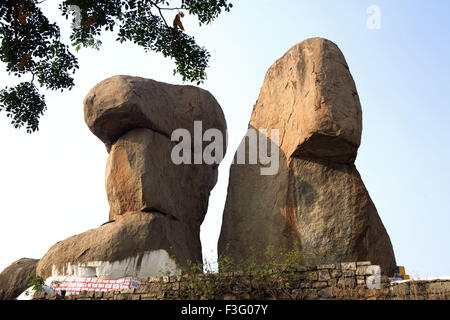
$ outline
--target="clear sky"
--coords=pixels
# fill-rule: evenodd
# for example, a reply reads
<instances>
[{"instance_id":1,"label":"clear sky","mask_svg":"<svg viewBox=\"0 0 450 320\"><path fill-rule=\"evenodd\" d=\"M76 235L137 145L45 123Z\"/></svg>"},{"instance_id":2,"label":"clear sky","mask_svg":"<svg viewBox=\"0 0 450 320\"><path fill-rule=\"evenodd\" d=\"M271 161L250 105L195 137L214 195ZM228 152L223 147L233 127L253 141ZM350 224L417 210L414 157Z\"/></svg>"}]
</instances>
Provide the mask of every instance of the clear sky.
<instances>
[{"instance_id":1,"label":"clear sky","mask_svg":"<svg viewBox=\"0 0 450 320\"><path fill-rule=\"evenodd\" d=\"M392 241L398 264L406 267L407 273L414 277L450 276L450 200L449 141L450 103L446 94L450 89L450 39L450 1L380 0L302 0L233 0L234 8L209 26L199 28L196 19L187 15L183 20L186 31L208 48L212 56L207 82L202 86L214 95L223 108L229 127L229 147L227 156L219 168L219 181L210 198L210 206L201 231L204 256L213 261L216 252L228 182L228 173L233 154L246 131L251 111L256 100L267 69L292 46L307 38L319 36L334 41L344 53L357 86L363 110L363 137L356 164ZM117 74L135 75L176 84L182 84L180 77L172 75L173 62L157 54L147 53L133 44L119 45L111 34L106 34L100 51L82 49L79 54L80 68L75 77L77 87L67 92L46 92L48 110L42 119L39 132L31 135L10 125L5 113L0 113L0 270L19 258L26 257L40 258L56 242L98 226L108 220L109 209L104 186L104 175L107 153L101 141L92 134L84 123L82 102L89 89L101 80ZM57 10L56 1L52 0L41 5L48 16L63 25L63 38L68 40L69 24ZM377 5L381 10L381 29L367 29L367 7ZM0 87L16 83L5 73L3 65L0 71Z\"/></svg>"}]
</instances>

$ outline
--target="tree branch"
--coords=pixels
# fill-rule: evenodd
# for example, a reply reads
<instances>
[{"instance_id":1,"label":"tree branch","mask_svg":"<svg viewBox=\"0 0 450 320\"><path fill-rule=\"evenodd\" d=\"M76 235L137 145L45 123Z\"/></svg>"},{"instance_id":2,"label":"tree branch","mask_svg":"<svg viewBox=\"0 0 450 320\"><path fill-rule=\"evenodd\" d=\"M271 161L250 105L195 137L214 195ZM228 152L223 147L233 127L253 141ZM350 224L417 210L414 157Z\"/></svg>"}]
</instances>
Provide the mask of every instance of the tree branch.
<instances>
[{"instance_id":1,"label":"tree branch","mask_svg":"<svg viewBox=\"0 0 450 320\"><path fill-rule=\"evenodd\" d=\"M171 7L163 8L161 7L156 3L150 0L148 0L152 6L156 7L158 9L159 13L160 16L168 28L169 26L167 22L164 17L163 13L161 12L164 10L176 10L178 11L184 9L180 7Z\"/></svg>"},{"instance_id":2,"label":"tree branch","mask_svg":"<svg viewBox=\"0 0 450 320\"><path fill-rule=\"evenodd\" d=\"M160 7L154 2L150 0L149 0L150 4L158 9L159 13L160 16L166 25L168 28L169 26L162 13L162 8Z\"/></svg>"}]
</instances>

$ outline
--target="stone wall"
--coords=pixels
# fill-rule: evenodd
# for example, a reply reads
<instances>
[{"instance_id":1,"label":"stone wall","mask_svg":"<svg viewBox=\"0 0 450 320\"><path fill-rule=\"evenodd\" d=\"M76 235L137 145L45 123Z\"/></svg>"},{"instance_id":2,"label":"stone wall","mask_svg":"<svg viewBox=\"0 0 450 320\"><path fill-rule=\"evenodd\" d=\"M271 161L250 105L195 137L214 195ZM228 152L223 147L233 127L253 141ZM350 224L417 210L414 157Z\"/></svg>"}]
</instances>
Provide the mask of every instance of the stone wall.
<instances>
[{"instance_id":1,"label":"stone wall","mask_svg":"<svg viewBox=\"0 0 450 320\"><path fill-rule=\"evenodd\" d=\"M154 277L143 279L139 287L127 290L103 292L85 291L79 294L63 297L55 294L35 293L34 300L181 300L198 300L205 299L228 300L264 300L268 299L295 300L311 300L324 299L331 300L352 299L369 300L430 299L450 299L450 280L432 281L412 281L396 283L381 275L379 266L374 266L367 262L347 263L323 265L314 267L301 267L296 270L280 273L268 272L264 274L247 274L243 272L232 272L228 273Z\"/></svg>"},{"instance_id":2,"label":"stone wall","mask_svg":"<svg viewBox=\"0 0 450 320\"><path fill-rule=\"evenodd\" d=\"M409 281L403 281L392 284L389 289L390 291L389 293L391 298L397 300L401 299L414 300L450 300L450 280L413 280Z\"/></svg>"}]
</instances>

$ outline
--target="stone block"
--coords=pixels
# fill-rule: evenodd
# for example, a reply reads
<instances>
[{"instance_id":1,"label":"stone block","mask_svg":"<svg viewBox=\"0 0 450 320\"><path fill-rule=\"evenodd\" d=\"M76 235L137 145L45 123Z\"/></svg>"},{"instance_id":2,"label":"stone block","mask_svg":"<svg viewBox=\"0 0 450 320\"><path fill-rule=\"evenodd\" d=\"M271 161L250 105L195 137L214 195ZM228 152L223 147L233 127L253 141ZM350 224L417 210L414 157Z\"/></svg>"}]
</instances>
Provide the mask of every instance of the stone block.
<instances>
[{"instance_id":1,"label":"stone block","mask_svg":"<svg viewBox=\"0 0 450 320\"><path fill-rule=\"evenodd\" d=\"M148 280L148 282L152 283L157 282L161 282L162 278L160 277L152 276L154 277L149 277Z\"/></svg>"},{"instance_id":2,"label":"stone block","mask_svg":"<svg viewBox=\"0 0 450 320\"><path fill-rule=\"evenodd\" d=\"M150 285L146 285L142 284L136 288L134 292L135 293L139 293L139 294L143 293L147 293L149 291L150 287Z\"/></svg>"},{"instance_id":3,"label":"stone block","mask_svg":"<svg viewBox=\"0 0 450 320\"><path fill-rule=\"evenodd\" d=\"M330 273L331 278L340 278L342 275L342 271L340 270L331 270Z\"/></svg>"},{"instance_id":4,"label":"stone block","mask_svg":"<svg viewBox=\"0 0 450 320\"><path fill-rule=\"evenodd\" d=\"M345 263L341 263L341 269L342 271L351 270L356 271L356 263L354 262L343 262Z\"/></svg>"},{"instance_id":5,"label":"stone block","mask_svg":"<svg viewBox=\"0 0 450 320\"><path fill-rule=\"evenodd\" d=\"M328 283L325 281L318 281L313 283L312 284L312 288L324 288L328 286Z\"/></svg>"},{"instance_id":6,"label":"stone block","mask_svg":"<svg viewBox=\"0 0 450 320\"><path fill-rule=\"evenodd\" d=\"M301 283L300 284L300 288L302 289L306 289L311 288L311 282L303 282Z\"/></svg>"},{"instance_id":7,"label":"stone block","mask_svg":"<svg viewBox=\"0 0 450 320\"><path fill-rule=\"evenodd\" d=\"M429 292L430 292L434 294L444 294L450 292L450 282L437 281L439 282L434 282L429 284L428 287Z\"/></svg>"},{"instance_id":8,"label":"stone block","mask_svg":"<svg viewBox=\"0 0 450 320\"><path fill-rule=\"evenodd\" d=\"M317 290L313 289L306 289L304 295L305 293L304 297L305 295L305 300L315 300L319 297L318 296Z\"/></svg>"},{"instance_id":9,"label":"stone block","mask_svg":"<svg viewBox=\"0 0 450 320\"><path fill-rule=\"evenodd\" d=\"M327 287L318 291L318 296L322 298L326 298L328 299L333 297L333 289L331 287Z\"/></svg>"},{"instance_id":10,"label":"stone block","mask_svg":"<svg viewBox=\"0 0 450 320\"><path fill-rule=\"evenodd\" d=\"M46 295L44 291L38 291L37 293L36 291L33 297L34 300L38 300L46 298Z\"/></svg>"},{"instance_id":11,"label":"stone block","mask_svg":"<svg viewBox=\"0 0 450 320\"><path fill-rule=\"evenodd\" d=\"M140 297L141 300L156 300L157 296L157 294L155 293L149 293L145 294L141 294Z\"/></svg>"},{"instance_id":12,"label":"stone block","mask_svg":"<svg viewBox=\"0 0 450 320\"><path fill-rule=\"evenodd\" d=\"M356 279L354 278L342 278L338 280L338 287L345 288L355 288L356 286Z\"/></svg>"},{"instance_id":13,"label":"stone block","mask_svg":"<svg viewBox=\"0 0 450 320\"><path fill-rule=\"evenodd\" d=\"M307 280L312 281L317 281L318 279L318 273L313 271L309 271L307 274Z\"/></svg>"},{"instance_id":14,"label":"stone block","mask_svg":"<svg viewBox=\"0 0 450 320\"><path fill-rule=\"evenodd\" d=\"M317 266L317 269L320 270L327 269L332 270L330 269L335 269L336 265L334 264L323 264L325 265L321 265Z\"/></svg>"},{"instance_id":15,"label":"stone block","mask_svg":"<svg viewBox=\"0 0 450 320\"><path fill-rule=\"evenodd\" d=\"M331 279L329 271L325 269L326 270L319 270L318 273L318 280L322 281L326 281L330 279Z\"/></svg>"},{"instance_id":16,"label":"stone block","mask_svg":"<svg viewBox=\"0 0 450 320\"><path fill-rule=\"evenodd\" d=\"M338 279L331 279L327 281L328 285L328 286L332 287L336 287L337 285Z\"/></svg>"},{"instance_id":17,"label":"stone block","mask_svg":"<svg viewBox=\"0 0 450 320\"><path fill-rule=\"evenodd\" d=\"M178 282L176 282L172 284L172 290L179 290L180 288L180 283Z\"/></svg>"},{"instance_id":18,"label":"stone block","mask_svg":"<svg viewBox=\"0 0 450 320\"><path fill-rule=\"evenodd\" d=\"M365 281L364 276L362 279L358 277L356 280L357 282L357 286L364 286L365 288L366 283L366 279Z\"/></svg>"},{"instance_id":19,"label":"stone block","mask_svg":"<svg viewBox=\"0 0 450 320\"><path fill-rule=\"evenodd\" d=\"M121 290L121 293L128 294L132 294L136 293L136 288L133 288L129 289L125 289Z\"/></svg>"},{"instance_id":20,"label":"stone block","mask_svg":"<svg viewBox=\"0 0 450 320\"><path fill-rule=\"evenodd\" d=\"M342 272L344 277L348 278L349 277L355 277L355 271L353 270L346 270Z\"/></svg>"},{"instance_id":21,"label":"stone block","mask_svg":"<svg viewBox=\"0 0 450 320\"><path fill-rule=\"evenodd\" d=\"M368 266L358 266L356 271L356 275L360 275L362 276L366 275L370 275L367 270L368 270Z\"/></svg>"},{"instance_id":22,"label":"stone block","mask_svg":"<svg viewBox=\"0 0 450 320\"><path fill-rule=\"evenodd\" d=\"M294 291L293 289L291 293L292 295L292 299L293 299L297 300L302 299L303 293L303 291L298 289L294 289Z\"/></svg>"}]
</instances>

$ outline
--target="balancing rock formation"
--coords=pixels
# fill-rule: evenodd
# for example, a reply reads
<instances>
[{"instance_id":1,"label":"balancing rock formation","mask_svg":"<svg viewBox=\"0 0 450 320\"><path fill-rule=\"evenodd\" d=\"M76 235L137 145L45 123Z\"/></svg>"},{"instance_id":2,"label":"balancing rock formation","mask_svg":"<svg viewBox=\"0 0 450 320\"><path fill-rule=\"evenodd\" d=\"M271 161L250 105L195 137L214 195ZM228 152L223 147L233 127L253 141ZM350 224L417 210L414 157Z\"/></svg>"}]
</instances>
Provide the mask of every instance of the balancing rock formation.
<instances>
[{"instance_id":1,"label":"balancing rock formation","mask_svg":"<svg viewBox=\"0 0 450 320\"><path fill-rule=\"evenodd\" d=\"M203 132L213 127L226 136L226 123L222 109L210 93L197 87L172 85L142 78L127 76L115 76L96 85L85 98L85 120L89 128L105 145L109 154L106 170L106 188L110 209L110 221L100 227L55 244L39 262L37 266L38 274L44 273L45 277L60 275L78 275L95 276L112 279L128 276L145 277L158 275L165 271L177 272L178 265L186 265L187 261L202 262L200 238L200 226L207 211L210 192L217 182L218 164L189 164L175 165L171 159L171 152L176 143L171 141L172 132L179 128L187 129L194 137L194 121L201 121Z\"/></svg>"},{"instance_id":2,"label":"balancing rock formation","mask_svg":"<svg viewBox=\"0 0 450 320\"><path fill-rule=\"evenodd\" d=\"M362 134L362 112L356 88L343 54L335 44L323 38L311 38L293 47L268 70L258 99L252 113L248 127L269 132L273 129L279 129L279 160L279 172L275 175L260 175L261 164L233 164L230 170L228 193L223 218L223 222L219 243L219 255L226 254L237 260L248 258L251 246L261 253L269 246L288 248L298 248L303 251L319 250L332 253L332 262L369 261L380 266L384 274L392 276L396 263L391 242L374 205L354 164Z\"/></svg>"}]
</instances>

